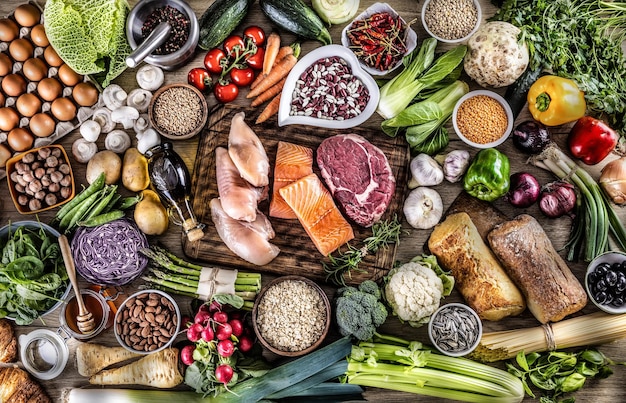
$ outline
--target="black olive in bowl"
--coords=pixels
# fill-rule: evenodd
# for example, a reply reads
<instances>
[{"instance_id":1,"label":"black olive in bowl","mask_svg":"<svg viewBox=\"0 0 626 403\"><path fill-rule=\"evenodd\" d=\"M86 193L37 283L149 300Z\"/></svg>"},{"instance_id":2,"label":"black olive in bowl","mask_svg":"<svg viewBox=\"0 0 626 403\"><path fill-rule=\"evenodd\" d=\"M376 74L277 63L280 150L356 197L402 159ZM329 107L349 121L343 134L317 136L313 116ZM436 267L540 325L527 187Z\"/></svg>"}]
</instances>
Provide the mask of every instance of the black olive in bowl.
<instances>
[{"instance_id":1,"label":"black olive in bowl","mask_svg":"<svg viewBox=\"0 0 626 403\"><path fill-rule=\"evenodd\" d=\"M607 252L597 257L589 264L585 279L585 285L589 296L592 301L597 307L606 312L614 314L626 313L626 254L621 252Z\"/></svg>"}]
</instances>

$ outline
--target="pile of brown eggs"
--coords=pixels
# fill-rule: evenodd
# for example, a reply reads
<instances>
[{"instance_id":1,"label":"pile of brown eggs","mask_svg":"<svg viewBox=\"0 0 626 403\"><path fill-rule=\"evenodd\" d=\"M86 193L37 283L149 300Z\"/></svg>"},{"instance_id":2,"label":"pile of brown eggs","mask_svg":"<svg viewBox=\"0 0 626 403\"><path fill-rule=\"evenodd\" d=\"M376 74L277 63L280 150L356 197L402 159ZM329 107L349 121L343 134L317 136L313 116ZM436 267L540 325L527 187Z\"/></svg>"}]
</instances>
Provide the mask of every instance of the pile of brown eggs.
<instances>
[{"instance_id":1,"label":"pile of brown eggs","mask_svg":"<svg viewBox=\"0 0 626 403\"><path fill-rule=\"evenodd\" d=\"M41 17L41 10L33 3L26 3L18 6L10 16L0 19L0 170L6 166L6 161L11 155L31 149L35 146L36 139L49 137L56 133L59 137L69 132L79 124L78 117L82 108L89 109L98 102L99 91L94 85L72 70L58 55L48 41Z\"/></svg>"}]
</instances>

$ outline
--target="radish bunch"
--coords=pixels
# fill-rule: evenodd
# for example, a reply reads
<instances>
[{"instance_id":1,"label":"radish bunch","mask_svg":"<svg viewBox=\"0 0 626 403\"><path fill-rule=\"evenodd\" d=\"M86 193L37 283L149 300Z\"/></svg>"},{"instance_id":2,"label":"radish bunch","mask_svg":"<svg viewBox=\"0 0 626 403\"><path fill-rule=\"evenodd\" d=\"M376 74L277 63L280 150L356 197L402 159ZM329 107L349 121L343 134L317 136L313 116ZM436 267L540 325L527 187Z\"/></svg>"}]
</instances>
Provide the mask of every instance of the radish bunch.
<instances>
[{"instance_id":1,"label":"radish bunch","mask_svg":"<svg viewBox=\"0 0 626 403\"><path fill-rule=\"evenodd\" d=\"M193 319L189 318L186 322L187 327L186 336L190 344L185 345L181 350L180 357L182 362L188 366L185 383L193 383L197 390L197 378L189 382L187 378L200 374L203 378L203 392L212 391L219 391L219 386L233 385L238 381L237 364L254 346L253 332L250 326L246 325L243 311L232 309L227 305L226 306L214 301L199 307Z\"/></svg>"}]
</instances>

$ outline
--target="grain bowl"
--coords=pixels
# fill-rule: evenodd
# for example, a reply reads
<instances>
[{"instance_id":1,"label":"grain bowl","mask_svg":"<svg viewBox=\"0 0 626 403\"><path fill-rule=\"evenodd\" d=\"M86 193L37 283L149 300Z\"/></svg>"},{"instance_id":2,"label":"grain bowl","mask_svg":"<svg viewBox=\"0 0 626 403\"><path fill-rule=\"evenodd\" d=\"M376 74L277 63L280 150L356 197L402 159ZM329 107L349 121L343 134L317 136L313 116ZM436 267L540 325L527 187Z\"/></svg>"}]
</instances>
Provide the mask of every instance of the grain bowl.
<instances>
[{"instance_id":1,"label":"grain bowl","mask_svg":"<svg viewBox=\"0 0 626 403\"><path fill-rule=\"evenodd\" d=\"M440 307L431 317L428 327L428 331L430 339L433 345L443 354L456 357L468 354L474 350L479 344L482 334L482 323L477 313L467 305L459 303L450 303Z\"/></svg>"},{"instance_id":2,"label":"grain bowl","mask_svg":"<svg viewBox=\"0 0 626 403\"><path fill-rule=\"evenodd\" d=\"M175 300L167 293L157 290L143 290L130 295L119 308L115 316L114 333L119 344L131 352L142 354L147 354L160 351L172 345L180 329L181 319L180 310Z\"/></svg>"},{"instance_id":3,"label":"grain bowl","mask_svg":"<svg viewBox=\"0 0 626 403\"><path fill-rule=\"evenodd\" d=\"M621 314L626 313L626 253L616 251L612 251L600 255L591 261L588 266L585 278L585 286L588 294L591 300L597 307L605 312L613 314Z\"/></svg>"},{"instance_id":4,"label":"grain bowl","mask_svg":"<svg viewBox=\"0 0 626 403\"><path fill-rule=\"evenodd\" d=\"M191 138L201 132L205 125L208 117L208 106L205 97L199 90L192 86L187 84L170 84L162 87L155 92L152 98L148 109L149 121L156 131L165 137L174 140L179 140Z\"/></svg>"},{"instance_id":5,"label":"grain bowl","mask_svg":"<svg viewBox=\"0 0 626 403\"><path fill-rule=\"evenodd\" d=\"M496 147L504 142L512 132L514 119L511 108L504 98L495 92L487 90L476 90L468 93L458 100L453 110L452 119L454 129L459 138L467 144L479 149Z\"/></svg>"},{"instance_id":6,"label":"grain bowl","mask_svg":"<svg viewBox=\"0 0 626 403\"><path fill-rule=\"evenodd\" d=\"M479 1L475 0L426 0L422 6L421 15L422 25L428 34L441 42L454 44L465 43L478 29L482 19L482 10Z\"/></svg>"},{"instance_id":7,"label":"grain bowl","mask_svg":"<svg viewBox=\"0 0 626 403\"><path fill-rule=\"evenodd\" d=\"M50 145L33 149L15 156L7 161L7 172L8 178L7 182L11 196L17 210L21 214L34 214L58 207L67 202L74 196L75 188L72 169L66 152L61 145Z\"/></svg>"},{"instance_id":8,"label":"grain bowl","mask_svg":"<svg viewBox=\"0 0 626 403\"><path fill-rule=\"evenodd\" d=\"M275 354L292 357L304 355L318 348L326 336L330 327L331 315L329 299L319 285L305 277L290 275L277 278L264 287L258 295L253 308L252 317L253 328L258 339L263 346Z\"/></svg>"}]
</instances>

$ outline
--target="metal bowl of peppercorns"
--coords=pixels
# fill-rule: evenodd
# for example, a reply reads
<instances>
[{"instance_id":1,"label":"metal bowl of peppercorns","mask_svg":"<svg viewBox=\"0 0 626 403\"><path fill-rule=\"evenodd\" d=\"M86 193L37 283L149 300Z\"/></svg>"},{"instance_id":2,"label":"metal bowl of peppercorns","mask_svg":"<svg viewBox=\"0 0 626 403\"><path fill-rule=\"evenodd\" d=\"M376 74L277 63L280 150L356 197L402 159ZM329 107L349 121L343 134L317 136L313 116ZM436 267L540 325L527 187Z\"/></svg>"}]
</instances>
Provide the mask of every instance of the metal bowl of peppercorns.
<instances>
[{"instance_id":1,"label":"metal bowl of peppercorns","mask_svg":"<svg viewBox=\"0 0 626 403\"><path fill-rule=\"evenodd\" d=\"M15 156L7 161L7 182L12 199L18 212L22 214L34 214L60 206L70 200L75 195L75 188L73 175L70 163L66 152L61 145L51 145L33 149Z\"/></svg>"},{"instance_id":2,"label":"metal bowl of peppercorns","mask_svg":"<svg viewBox=\"0 0 626 403\"><path fill-rule=\"evenodd\" d=\"M171 27L170 34L163 44L157 47L150 55L145 58L145 62L159 67L165 70L173 70L185 64L194 56L199 39L199 27L197 18L192 8L183 0L140 0L129 13L126 24L127 40L134 51L152 32L161 22L168 22Z\"/></svg>"},{"instance_id":3,"label":"metal bowl of peppercorns","mask_svg":"<svg viewBox=\"0 0 626 403\"><path fill-rule=\"evenodd\" d=\"M618 251L610 251L602 254L592 260L588 266L585 278L585 285L589 296L592 302L600 309L608 313L615 314L621 314L626 313L626 254Z\"/></svg>"}]
</instances>

